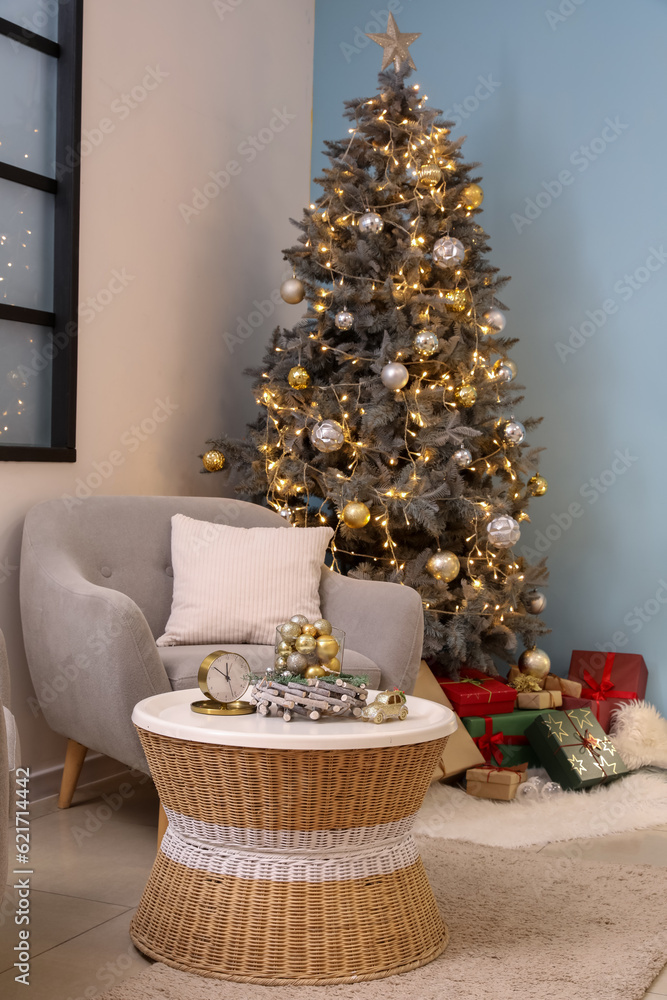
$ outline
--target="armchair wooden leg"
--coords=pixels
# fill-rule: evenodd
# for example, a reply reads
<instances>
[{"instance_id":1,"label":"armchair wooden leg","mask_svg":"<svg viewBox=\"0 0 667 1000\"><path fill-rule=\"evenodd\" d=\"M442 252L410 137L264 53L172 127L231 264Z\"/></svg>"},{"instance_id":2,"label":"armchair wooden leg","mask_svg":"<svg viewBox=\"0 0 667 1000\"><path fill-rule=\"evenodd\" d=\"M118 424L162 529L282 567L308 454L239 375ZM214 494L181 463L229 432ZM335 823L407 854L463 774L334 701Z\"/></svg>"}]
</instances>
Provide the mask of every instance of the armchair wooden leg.
<instances>
[{"instance_id":1,"label":"armchair wooden leg","mask_svg":"<svg viewBox=\"0 0 667 1000\"><path fill-rule=\"evenodd\" d=\"M162 805L160 802L159 809L158 822L157 845L159 850L163 837L168 825L168 818Z\"/></svg>"},{"instance_id":2,"label":"armchair wooden leg","mask_svg":"<svg viewBox=\"0 0 667 1000\"><path fill-rule=\"evenodd\" d=\"M69 738L68 742L58 804L58 808L65 809L70 807L87 751L86 747Z\"/></svg>"}]
</instances>

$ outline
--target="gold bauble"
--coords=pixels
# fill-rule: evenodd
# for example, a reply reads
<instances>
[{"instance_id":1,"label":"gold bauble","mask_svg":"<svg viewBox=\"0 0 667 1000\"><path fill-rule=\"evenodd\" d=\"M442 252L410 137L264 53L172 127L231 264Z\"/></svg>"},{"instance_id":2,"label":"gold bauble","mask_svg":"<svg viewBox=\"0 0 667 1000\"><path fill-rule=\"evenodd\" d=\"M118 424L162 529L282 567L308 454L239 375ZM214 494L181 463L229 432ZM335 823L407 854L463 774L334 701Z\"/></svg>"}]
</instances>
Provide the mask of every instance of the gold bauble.
<instances>
[{"instance_id":1,"label":"gold bauble","mask_svg":"<svg viewBox=\"0 0 667 1000\"><path fill-rule=\"evenodd\" d=\"M326 675L327 671L324 667L317 665L311 665L306 668L303 675L306 678L316 678L321 677Z\"/></svg>"},{"instance_id":2,"label":"gold bauble","mask_svg":"<svg viewBox=\"0 0 667 1000\"><path fill-rule=\"evenodd\" d=\"M482 203L484 198L484 193L482 188L477 184L469 184L461 191L461 201L464 207L468 210L472 210L479 207Z\"/></svg>"},{"instance_id":3,"label":"gold bauble","mask_svg":"<svg viewBox=\"0 0 667 1000\"><path fill-rule=\"evenodd\" d=\"M322 665L324 666L325 672L337 674L341 672L341 663L338 657L332 657L332 659Z\"/></svg>"},{"instance_id":4,"label":"gold bauble","mask_svg":"<svg viewBox=\"0 0 667 1000\"><path fill-rule=\"evenodd\" d=\"M288 372L288 383L292 388L300 390L308 388L310 384L310 375L306 369L301 366L295 366Z\"/></svg>"},{"instance_id":5,"label":"gold bauble","mask_svg":"<svg viewBox=\"0 0 667 1000\"><path fill-rule=\"evenodd\" d=\"M442 178L442 174L440 168L434 164L427 164L418 169L418 174L419 182L426 186L436 186Z\"/></svg>"},{"instance_id":6,"label":"gold bauble","mask_svg":"<svg viewBox=\"0 0 667 1000\"><path fill-rule=\"evenodd\" d=\"M354 501L346 504L342 512L342 518L347 527L356 529L364 527L369 522L371 514L369 509L365 503Z\"/></svg>"},{"instance_id":7,"label":"gold bauble","mask_svg":"<svg viewBox=\"0 0 667 1000\"><path fill-rule=\"evenodd\" d=\"M468 308L470 301L467 290L462 288L455 288L444 292L444 298L448 306L452 311L459 312L463 312Z\"/></svg>"},{"instance_id":8,"label":"gold bauble","mask_svg":"<svg viewBox=\"0 0 667 1000\"><path fill-rule=\"evenodd\" d=\"M332 635L319 636L316 641L317 647L317 653L318 657L321 661L326 663L336 656L339 650L339 645L336 639Z\"/></svg>"},{"instance_id":9,"label":"gold bauble","mask_svg":"<svg viewBox=\"0 0 667 1000\"><path fill-rule=\"evenodd\" d=\"M317 641L314 636L303 634L296 638L295 645L296 650L301 653L307 654L315 651Z\"/></svg>"},{"instance_id":10,"label":"gold bauble","mask_svg":"<svg viewBox=\"0 0 667 1000\"><path fill-rule=\"evenodd\" d=\"M301 634L308 635L314 637L317 635L317 627L313 624L304 624L301 628Z\"/></svg>"},{"instance_id":11,"label":"gold bauble","mask_svg":"<svg viewBox=\"0 0 667 1000\"><path fill-rule=\"evenodd\" d=\"M223 453L217 450L208 450L203 456L202 460L204 468L209 472L214 472L219 471L225 466L225 457Z\"/></svg>"},{"instance_id":12,"label":"gold bauble","mask_svg":"<svg viewBox=\"0 0 667 1000\"><path fill-rule=\"evenodd\" d=\"M448 550L437 550L428 560L425 567L428 573L436 579L446 582L451 582L457 577L460 571L460 562L456 554Z\"/></svg>"},{"instance_id":13,"label":"gold bauble","mask_svg":"<svg viewBox=\"0 0 667 1000\"><path fill-rule=\"evenodd\" d=\"M461 385L455 389L454 394L455 397L460 406L464 408L470 408L475 404L477 397L477 391L474 386L466 385Z\"/></svg>"},{"instance_id":14,"label":"gold bauble","mask_svg":"<svg viewBox=\"0 0 667 1000\"><path fill-rule=\"evenodd\" d=\"M277 645L276 649L276 653L281 656L286 656L290 653L294 651L294 646L291 642L283 640Z\"/></svg>"},{"instance_id":15,"label":"gold bauble","mask_svg":"<svg viewBox=\"0 0 667 1000\"><path fill-rule=\"evenodd\" d=\"M296 639L301 633L301 627L298 623L288 622L281 625L278 629L284 640L288 641Z\"/></svg>"},{"instance_id":16,"label":"gold bauble","mask_svg":"<svg viewBox=\"0 0 667 1000\"><path fill-rule=\"evenodd\" d=\"M527 483L527 487L530 494L534 496L542 496L548 491L548 484L546 479L540 475L536 474L529 479Z\"/></svg>"},{"instance_id":17,"label":"gold bauble","mask_svg":"<svg viewBox=\"0 0 667 1000\"><path fill-rule=\"evenodd\" d=\"M518 661L518 665L521 672L541 679L546 677L550 670L551 663L548 654L542 650L536 647L532 647L521 654Z\"/></svg>"},{"instance_id":18,"label":"gold bauble","mask_svg":"<svg viewBox=\"0 0 667 1000\"><path fill-rule=\"evenodd\" d=\"M317 635L330 635L332 631L332 624L327 620L322 618L315 621L312 625L316 628Z\"/></svg>"}]
</instances>

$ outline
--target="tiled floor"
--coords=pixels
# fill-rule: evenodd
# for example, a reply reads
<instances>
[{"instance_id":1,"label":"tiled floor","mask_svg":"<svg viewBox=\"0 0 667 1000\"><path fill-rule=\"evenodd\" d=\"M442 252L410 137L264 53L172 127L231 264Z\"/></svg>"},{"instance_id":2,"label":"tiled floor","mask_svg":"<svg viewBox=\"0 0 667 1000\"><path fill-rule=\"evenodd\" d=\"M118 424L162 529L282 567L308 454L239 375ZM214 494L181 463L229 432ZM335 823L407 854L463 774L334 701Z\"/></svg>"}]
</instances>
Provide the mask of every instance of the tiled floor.
<instances>
[{"instance_id":1,"label":"tiled floor","mask_svg":"<svg viewBox=\"0 0 667 1000\"><path fill-rule=\"evenodd\" d=\"M0 911L0 996L5 1000L28 996L30 1000L91 1000L150 964L131 945L127 926L138 902L156 850L157 796L149 781L130 786L122 779L111 779L78 792L74 806L66 811L57 811L54 800L44 800L32 807L32 917L31 928L32 964L29 990L14 982L13 948L16 943L13 890L8 889ZM667 866L667 826L644 832L549 845L540 850L544 855L603 862ZM667 996L667 968L654 982L647 996Z\"/></svg>"}]
</instances>

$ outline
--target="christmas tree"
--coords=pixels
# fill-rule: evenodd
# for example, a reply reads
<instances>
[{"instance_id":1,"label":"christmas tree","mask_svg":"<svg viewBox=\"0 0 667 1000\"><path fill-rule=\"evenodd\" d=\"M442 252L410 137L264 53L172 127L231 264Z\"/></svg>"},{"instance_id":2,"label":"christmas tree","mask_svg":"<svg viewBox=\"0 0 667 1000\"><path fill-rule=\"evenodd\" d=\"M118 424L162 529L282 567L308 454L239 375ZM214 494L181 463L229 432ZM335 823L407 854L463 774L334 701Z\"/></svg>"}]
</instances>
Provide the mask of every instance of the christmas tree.
<instances>
[{"instance_id":1,"label":"christmas tree","mask_svg":"<svg viewBox=\"0 0 667 1000\"><path fill-rule=\"evenodd\" d=\"M237 490L244 498L271 506L296 525L332 524L332 569L358 577L392 581L418 589L425 608L425 652L444 674L455 674L463 663L494 672L494 655L510 662L519 652L517 637L530 649L547 627L537 618L546 600L535 588L547 578L544 563L531 567L514 552L529 499L546 492L547 483L536 471L537 450L529 450L525 434L538 422L514 417L521 398L514 380L518 371L507 353L517 340L504 336L505 308L497 295L506 281L488 261L488 238L478 222L483 193L473 164L466 164L447 124L406 79L414 66L407 47L418 35L400 34L391 15L386 35L369 36L384 46L384 58L377 96L345 102L350 126L346 139L325 143L329 165L318 182L324 191L295 224L301 233L296 245L283 252L295 274L281 288L286 302L308 301L305 315L290 329L275 329L262 369L252 373L259 412L246 441L214 440L203 461L206 471L218 471L227 459L240 472Z\"/></svg>"}]
</instances>

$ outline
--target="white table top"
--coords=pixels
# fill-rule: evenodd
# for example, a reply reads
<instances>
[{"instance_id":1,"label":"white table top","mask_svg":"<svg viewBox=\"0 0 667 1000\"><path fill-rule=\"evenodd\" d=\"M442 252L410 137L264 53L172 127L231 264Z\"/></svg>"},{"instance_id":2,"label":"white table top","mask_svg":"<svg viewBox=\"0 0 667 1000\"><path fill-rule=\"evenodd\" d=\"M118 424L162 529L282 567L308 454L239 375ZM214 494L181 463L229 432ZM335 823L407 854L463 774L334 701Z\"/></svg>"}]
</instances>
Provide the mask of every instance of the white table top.
<instances>
[{"instance_id":1,"label":"white table top","mask_svg":"<svg viewBox=\"0 0 667 1000\"><path fill-rule=\"evenodd\" d=\"M138 703L133 710L132 721L137 727L157 734L179 739L205 743L271 749L349 749L408 745L438 739L451 734L458 727L454 711L434 702L411 696L407 696L408 716L405 721L395 720L377 725L351 717L342 719L324 718L316 722L298 716L288 723L277 717L265 717L255 714L239 716L207 716L193 713L189 705L203 696L198 688L155 695ZM369 704L378 692L369 690Z\"/></svg>"}]
</instances>

